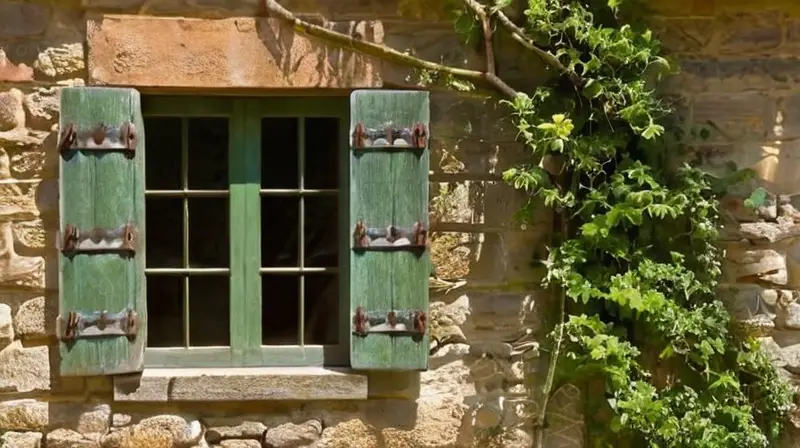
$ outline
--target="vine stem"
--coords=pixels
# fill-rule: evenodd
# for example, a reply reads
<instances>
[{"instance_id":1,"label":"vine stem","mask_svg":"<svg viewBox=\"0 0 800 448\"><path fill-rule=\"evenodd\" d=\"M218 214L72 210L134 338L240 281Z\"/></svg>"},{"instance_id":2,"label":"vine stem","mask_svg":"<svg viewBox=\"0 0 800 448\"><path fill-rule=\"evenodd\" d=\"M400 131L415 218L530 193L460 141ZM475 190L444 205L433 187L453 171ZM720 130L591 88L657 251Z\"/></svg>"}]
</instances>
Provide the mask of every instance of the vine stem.
<instances>
[{"instance_id":1,"label":"vine stem","mask_svg":"<svg viewBox=\"0 0 800 448\"><path fill-rule=\"evenodd\" d=\"M544 445L544 428L546 417L546 413L550 398L554 380L557 365L563 340L564 327L566 312L566 292L562 287L559 299L559 319L554 346L548 368L547 376L542 391L543 398L540 411L535 422L536 432L534 448L546 448Z\"/></svg>"},{"instance_id":2,"label":"vine stem","mask_svg":"<svg viewBox=\"0 0 800 448\"><path fill-rule=\"evenodd\" d=\"M478 84L487 84L512 99L517 96L518 92L492 73L454 67L436 63L401 52L387 46L366 41L359 35L353 36L341 33L300 19L293 13L282 6L275 0L264 0L263 6L268 14L285 22L291 26L293 30L301 34L321 39L332 45L378 58L389 62L398 63L406 66L443 73Z\"/></svg>"}]
</instances>

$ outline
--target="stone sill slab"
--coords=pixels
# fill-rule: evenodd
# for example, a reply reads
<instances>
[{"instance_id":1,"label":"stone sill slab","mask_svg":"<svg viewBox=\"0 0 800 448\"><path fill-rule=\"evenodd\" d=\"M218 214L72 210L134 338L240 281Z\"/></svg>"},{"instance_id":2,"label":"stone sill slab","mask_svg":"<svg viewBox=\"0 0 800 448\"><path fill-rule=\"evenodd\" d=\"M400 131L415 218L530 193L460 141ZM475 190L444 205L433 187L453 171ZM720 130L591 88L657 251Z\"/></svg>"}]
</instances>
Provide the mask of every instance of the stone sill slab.
<instances>
[{"instance_id":1,"label":"stone sill slab","mask_svg":"<svg viewBox=\"0 0 800 448\"><path fill-rule=\"evenodd\" d=\"M316 367L297 367L293 368L237 368L145 369L141 374L116 376L114 380L114 400L120 402L164 402L187 401L191 402L224 401L257 401L280 400L300 401L319 400L365 400L368 395L368 375L347 370Z\"/></svg>"}]
</instances>

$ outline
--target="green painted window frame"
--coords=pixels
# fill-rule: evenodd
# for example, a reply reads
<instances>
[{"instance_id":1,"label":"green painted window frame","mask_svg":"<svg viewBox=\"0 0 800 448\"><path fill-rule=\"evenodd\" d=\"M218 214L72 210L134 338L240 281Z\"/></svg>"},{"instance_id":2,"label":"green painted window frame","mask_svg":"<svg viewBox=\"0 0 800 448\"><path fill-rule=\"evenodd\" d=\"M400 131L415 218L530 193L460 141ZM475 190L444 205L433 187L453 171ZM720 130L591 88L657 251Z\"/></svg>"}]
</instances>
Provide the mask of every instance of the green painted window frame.
<instances>
[{"instance_id":1,"label":"green painted window frame","mask_svg":"<svg viewBox=\"0 0 800 448\"><path fill-rule=\"evenodd\" d=\"M185 96L142 96L143 117L224 117L229 119L229 189L227 193L229 203L230 267L216 274L230 276L230 347L189 347L145 348L144 367L157 368L182 367L349 366L349 252L348 248L349 172L348 141L350 104L348 96L304 97L289 97L281 96L256 98ZM265 191L261 189L261 119L267 117L289 117L301 119L313 117L339 118L339 177L338 194L340 247L338 264L339 288L339 339L336 345L261 346L261 306L268 306L269 298L262 296L260 276L271 268L262 268L260 260L261 216L261 198ZM284 194L309 194L314 190L304 190L301 183L299 190L286 190ZM311 272L319 268L288 268L300 273ZM146 269L151 273L159 269ZM299 133L304 132L301 124Z\"/></svg>"}]
</instances>

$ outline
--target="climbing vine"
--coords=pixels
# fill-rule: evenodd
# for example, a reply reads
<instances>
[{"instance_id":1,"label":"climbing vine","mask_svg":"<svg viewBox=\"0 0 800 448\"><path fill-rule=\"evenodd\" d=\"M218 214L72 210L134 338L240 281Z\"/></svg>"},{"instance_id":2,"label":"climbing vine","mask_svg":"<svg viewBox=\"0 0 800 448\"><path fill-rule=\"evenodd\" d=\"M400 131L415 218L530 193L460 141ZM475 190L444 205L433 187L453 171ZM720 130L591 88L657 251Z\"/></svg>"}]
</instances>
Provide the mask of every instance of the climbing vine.
<instances>
[{"instance_id":1,"label":"climbing vine","mask_svg":"<svg viewBox=\"0 0 800 448\"><path fill-rule=\"evenodd\" d=\"M719 211L718 194L741 177L741 172L720 180L688 164L672 170L668 158L681 136L671 118L672 108L654 92L655 82L671 72L674 64L660 55L659 43L648 29L624 23L620 0L528 0L523 28L537 45L554 55L566 70L550 84L505 101L512 108L519 135L538 163L514 167L503 174L506 181L555 209L561 221L561 240L549 251L545 284L561 289L566 310L553 335L560 347L550 381L584 384L601 380L606 390L601 402L588 407L603 416L604 407L610 417L595 419L591 440L595 446L619 445L665 447L760 447L779 435L793 396L747 331L735 323L715 294L721 272L721 251L716 245Z\"/></svg>"},{"instance_id":2,"label":"climbing vine","mask_svg":"<svg viewBox=\"0 0 800 448\"><path fill-rule=\"evenodd\" d=\"M482 43L487 62L485 71L450 67L301 20L274 0L263 0L268 13L289 23L297 32L325 39L327 43L419 69L425 82L439 82L459 90L490 88L505 95L521 140L530 151L530 163L506 170L503 179L532 198L522 215L530 214L538 200L556 211L558 238L549 250L544 281L560 298L550 352L550 367L543 385L544 398L535 422L538 429L544 428L548 397L558 384L572 383L585 387L591 446L672 447L762 447L778 437L792 405L792 389L778 375L748 328L734 321L716 295L721 269L721 251L715 244L719 222L718 196L747 173L734 171L726 178L715 177L690 164L675 168L672 164L684 138L673 117L672 106L656 94L657 82L674 71L675 63L660 55L660 42L623 7L623 0L525 0L519 20L512 20L503 12L517 0L497 0L490 5L474 0L443 0L457 8L456 29L473 43ZM497 73L492 46L493 34L501 29L555 72L547 84L528 90L507 84ZM537 448L542 448L541 430L537 432Z\"/></svg>"}]
</instances>

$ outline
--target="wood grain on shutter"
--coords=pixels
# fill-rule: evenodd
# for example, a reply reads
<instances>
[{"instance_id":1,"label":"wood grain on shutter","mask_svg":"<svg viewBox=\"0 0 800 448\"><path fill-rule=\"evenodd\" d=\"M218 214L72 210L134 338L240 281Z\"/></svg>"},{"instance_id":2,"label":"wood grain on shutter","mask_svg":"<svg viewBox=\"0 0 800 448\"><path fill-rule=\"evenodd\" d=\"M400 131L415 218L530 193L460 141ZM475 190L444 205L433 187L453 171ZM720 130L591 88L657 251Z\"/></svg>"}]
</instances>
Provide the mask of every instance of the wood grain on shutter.
<instances>
[{"instance_id":1,"label":"wood grain on shutter","mask_svg":"<svg viewBox=\"0 0 800 448\"><path fill-rule=\"evenodd\" d=\"M90 129L101 123L117 128L126 120L135 124L139 142L133 159L118 151L92 151L70 150L60 156L60 228L62 233L67 224L72 224L83 230L97 228L110 229L132 222L138 231L135 257L123 257L118 253L80 253L69 256L59 255L59 315L65 316L72 311L87 313L102 311L117 313L129 307L137 311L140 324L137 337L132 341L122 336L83 338L60 343L60 374L65 376L128 373L142 370L144 348L146 344L146 319L144 197L144 134L139 93L133 89L82 87L61 89L60 129L64 130L69 122L79 131Z\"/></svg>"},{"instance_id":2,"label":"wood grain on shutter","mask_svg":"<svg viewBox=\"0 0 800 448\"><path fill-rule=\"evenodd\" d=\"M369 227L384 227L391 225L408 229L418 220L428 227L428 183L429 149L408 149L400 151L369 150L350 152L350 232L360 219ZM360 306L369 311L395 311L418 310L428 313L428 291L427 282L430 270L429 252L409 249L385 251L353 251L350 256L350 316ZM393 91L362 90L353 92L351 99L351 136L358 122L371 129L383 129L390 121L393 127L410 127L418 121L429 127L429 93L421 91ZM356 369L375 370L426 370L428 363L428 338L427 333L420 341L406 335L370 333L364 337L351 334L351 366ZM347 241L352 245L352 236L348 235Z\"/></svg>"}]
</instances>

